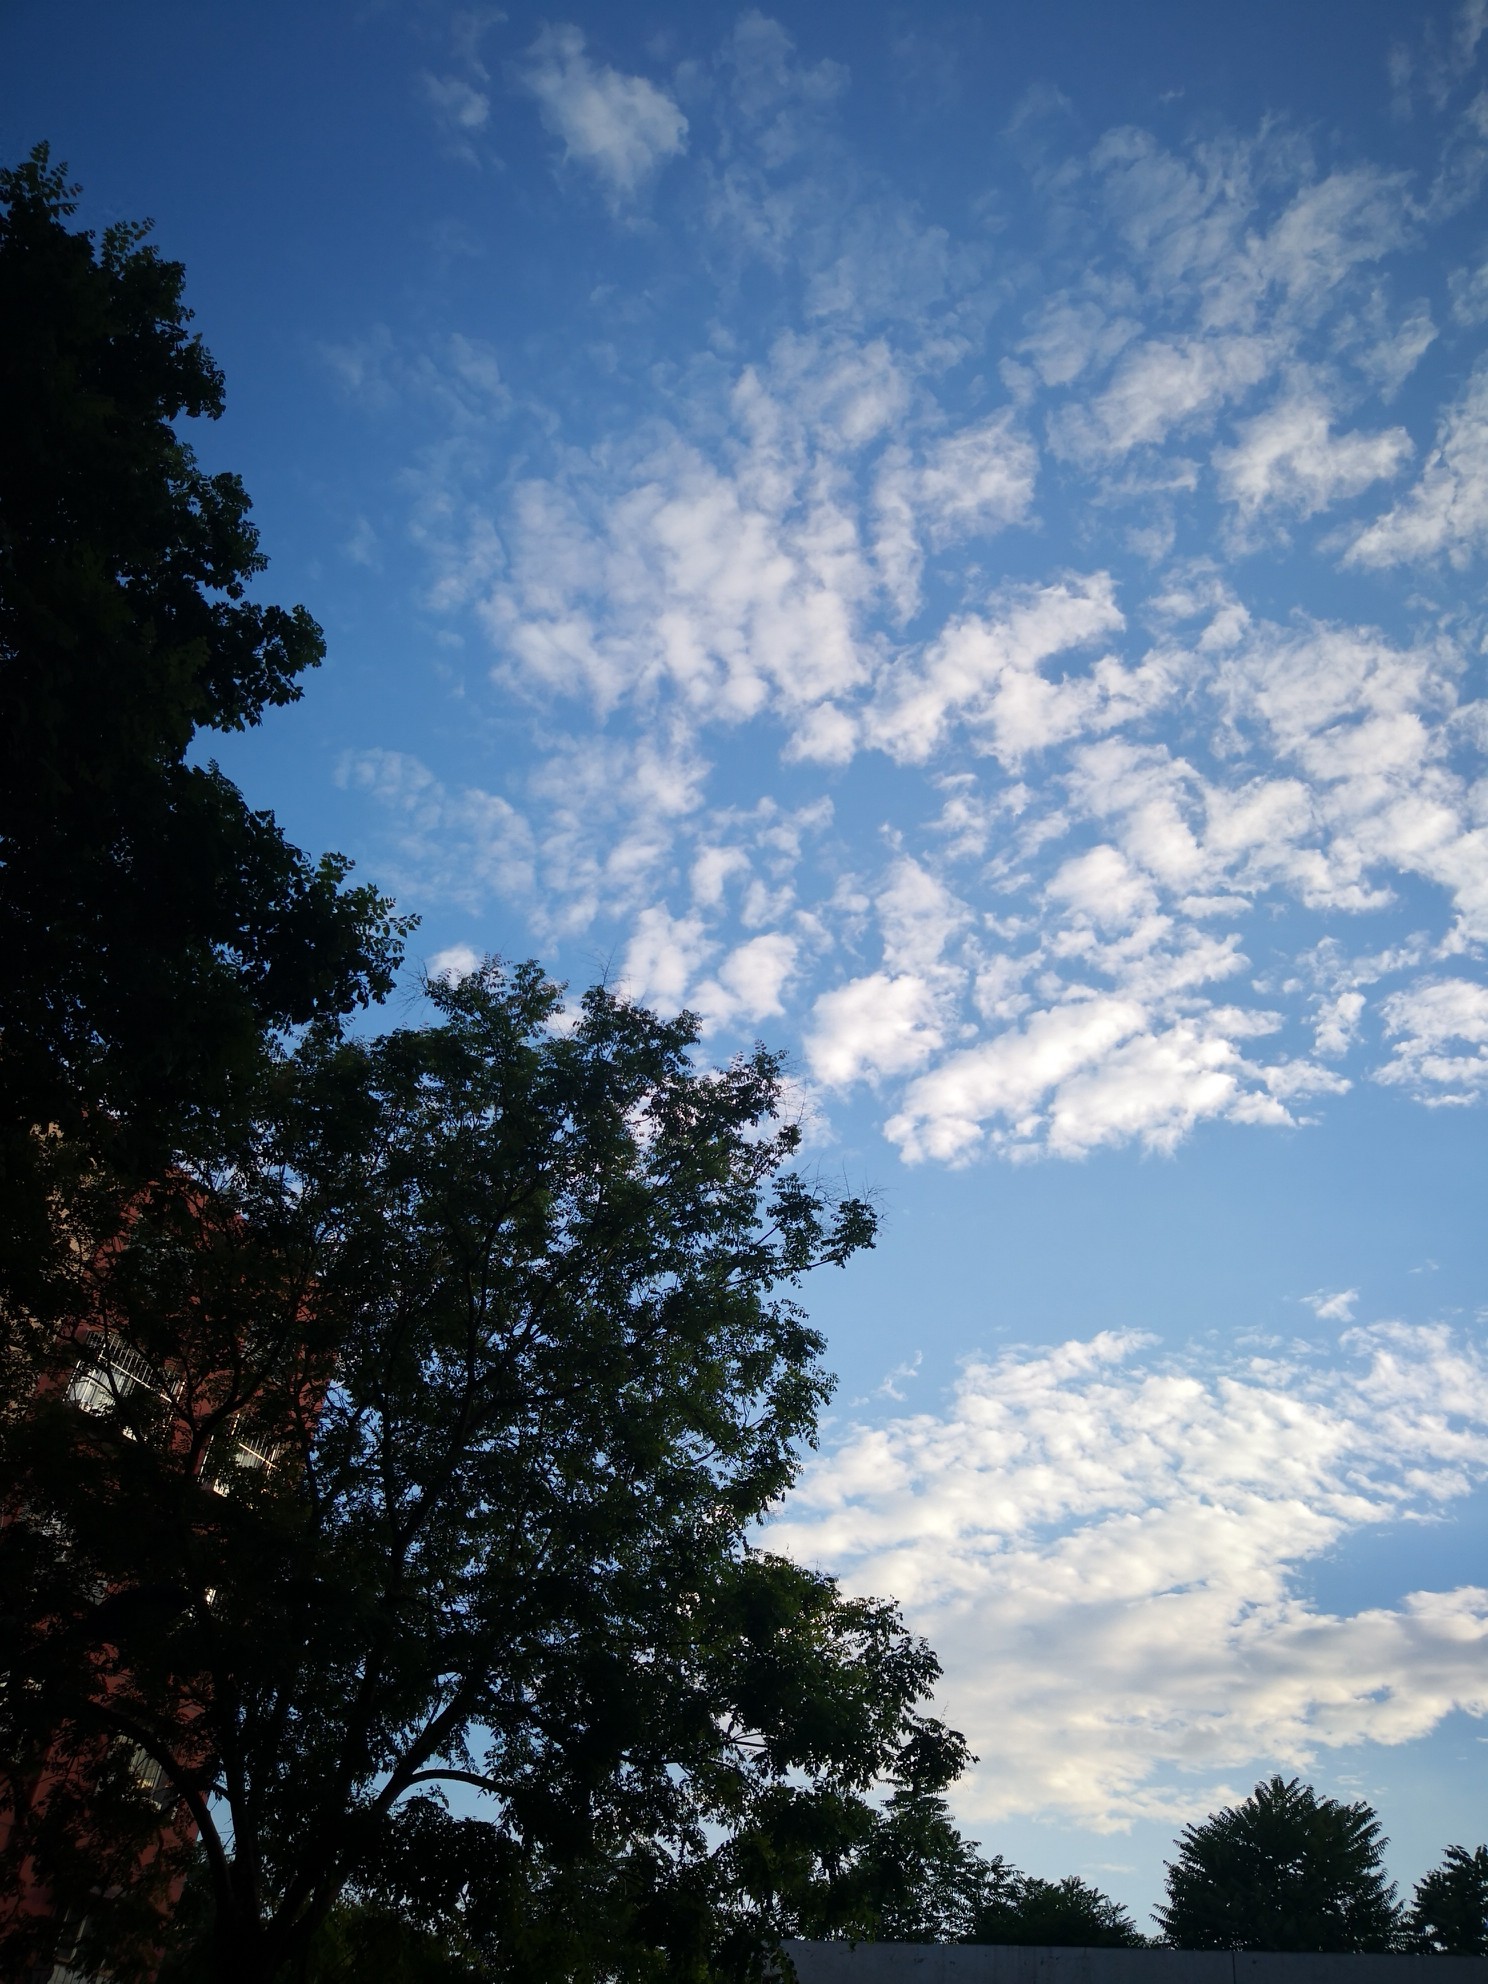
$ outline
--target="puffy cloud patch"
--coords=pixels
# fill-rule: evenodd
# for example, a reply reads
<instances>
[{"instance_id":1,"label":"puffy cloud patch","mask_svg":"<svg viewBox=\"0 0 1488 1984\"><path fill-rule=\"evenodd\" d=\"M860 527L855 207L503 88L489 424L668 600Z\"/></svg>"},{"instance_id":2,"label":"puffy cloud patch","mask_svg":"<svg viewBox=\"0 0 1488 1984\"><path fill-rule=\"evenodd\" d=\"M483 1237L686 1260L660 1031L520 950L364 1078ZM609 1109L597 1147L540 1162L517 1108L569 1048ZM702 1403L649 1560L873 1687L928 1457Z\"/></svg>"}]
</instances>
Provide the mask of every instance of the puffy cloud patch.
<instances>
[{"instance_id":1,"label":"puffy cloud patch","mask_svg":"<svg viewBox=\"0 0 1488 1984\"><path fill-rule=\"evenodd\" d=\"M943 1035L935 989L916 974L874 972L818 996L813 1008L805 1039L806 1054L813 1074L829 1088L844 1088L858 1081L903 1075L923 1065L942 1043Z\"/></svg>"},{"instance_id":2,"label":"puffy cloud patch","mask_svg":"<svg viewBox=\"0 0 1488 1984\"><path fill-rule=\"evenodd\" d=\"M712 946L701 919L694 916L675 918L662 905L651 905L639 913L621 966L621 983L627 996L673 1013L688 1003L689 989Z\"/></svg>"},{"instance_id":3,"label":"puffy cloud patch","mask_svg":"<svg viewBox=\"0 0 1488 1984\"><path fill-rule=\"evenodd\" d=\"M489 595L483 615L510 677L562 694L584 687L601 710L628 698L675 694L699 716L741 722L777 704L797 719L807 755L838 757L851 748L852 732L804 728L804 713L862 682L869 663L859 617L875 583L852 522L828 485L783 493L726 474L677 438L640 462L629 484L594 517L591 490L534 482L518 492L511 536L513 576Z\"/></svg>"},{"instance_id":4,"label":"puffy cloud patch","mask_svg":"<svg viewBox=\"0 0 1488 1984\"><path fill-rule=\"evenodd\" d=\"M749 1024L783 1013L782 990L796 969L798 945L787 933L772 932L751 939L733 949L720 965L715 976L699 985L690 1000L710 1026Z\"/></svg>"},{"instance_id":5,"label":"puffy cloud patch","mask_svg":"<svg viewBox=\"0 0 1488 1984\"><path fill-rule=\"evenodd\" d=\"M1096 643L1124 626L1110 575L1099 574L1010 590L995 599L989 612L963 615L952 621L917 660L889 671L865 719L868 738L896 758L923 763L945 740L952 725L964 727L980 746L1009 765L1091 730L1106 729L1161 701L1170 686L1159 661L1131 670L1107 654L1091 667L1054 676L1045 669L1052 660Z\"/></svg>"},{"instance_id":6,"label":"puffy cloud patch","mask_svg":"<svg viewBox=\"0 0 1488 1984\"><path fill-rule=\"evenodd\" d=\"M980 1761L957 1795L965 1818L991 1821L1026 1812L1111 1830L1140 1817L1176 1822L1213 1807L1265 1767L1307 1772L1325 1750L1362 1742L1399 1743L1426 1734L1454 1709L1488 1715L1488 1590L1418 1591L1350 1616L1323 1612L1307 1598L1307 1565L1380 1523L1434 1520L1488 1476L1488 1364L1481 1345L1442 1328L1382 1324L1345 1335L1340 1359L1256 1357L1227 1364L1194 1355L1159 1359L1143 1337L1118 1334L969 1360L947 1406L848 1430L811 1465L769 1534L772 1544L843 1575L852 1589L895 1594L944 1659L943 1712L966 1732Z\"/></svg>"},{"instance_id":7,"label":"puffy cloud patch","mask_svg":"<svg viewBox=\"0 0 1488 1984\"><path fill-rule=\"evenodd\" d=\"M658 165L683 150L689 123L674 100L650 81L592 61L585 52L585 37L574 25L547 27L532 46L520 77L538 103L545 126L565 145L566 155L593 169L616 203L632 200Z\"/></svg>"},{"instance_id":8,"label":"puffy cloud patch","mask_svg":"<svg viewBox=\"0 0 1488 1984\"><path fill-rule=\"evenodd\" d=\"M1428 1104L1466 1104L1488 1095L1488 986L1457 977L1421 981L1386 998L1381 1006L1387 1030L1397 1041L1390 1061L1376 1072L1378 1081L1401 1086Z\"/></svg>"},{"instance_id":9,"label":"puffy cloud patch","mask_svg":"<svg viewBox=\"0 0 1488 1984\"><path fill-rule=\"evenodd\" d=\"M1292 1120L1259 1069L1246 1061L1234 1037L1270 1027L1269 1019L1223 1007L1156 1026L1149 1010L1132 998L1099 993L1072 997L973 1047L956 1053L908 1085L902 1106L884 1127L907 1161L966 1162L987 1145L1013 1155L1045 1148L1055 1156L1080 1157L1101 1146L1135 1139L1157 1150L1170 1150L1199 1120L1220 1115L1247 1122L1284 1123Z\"/></svg>"},{"instance_id":10,"label":"puffy cloud patch","mask_svg":"<svg viewBox=\"0 0 1488 1984\"><path fill-rule=\"evenodd\" d=\"M1418 482L1400 502L1358 534L1345 552L1345 563L1376 568L1405 564L1427 563L1442 558L1461 568L1488 542L1488 367L1479 367L1461 396L1444 416Z\"/></svg>"},{"instance_id":11,"label":"puffy cloud patch","mask_svg":"<svg viewBox=\"0 0 1488 1984\"><path fill-rule=\"evenodd\" d=\"M1320 1321L1331 1321L1347 1323L1352 1320L1359 1293L1357 1287L1340 1291L1319 1291L1301 1298Z\"/></svg>"},{"instance_id":12,"label":"puffy cloud patch","mask_svg":"<svg viewBox=\"0 0 1488 1984\"><path fill-rule=\"evenodd\" d=\"M430 980L457 983L477 970L481 962L481 956L470 944L458 943L440 950L427 959L425 969Z\"/></svg>"},{"instance_id":13,"label":"puffy cloud patch","mask_svg":"<svg viewBox=\"0 0 1488 1984\"><path fill-rule=\"evenodd\" d=\"M1175 429L1204 428L1223 406L1247 393L1271 373L1275 356L1263 340L1248 335L1154 340L1127 350L1108 385L1087 406L1070 406L1054 421L1051 438L1057 452L1072 460L1092 465L1128 454L1135 448L1162 444Z\"/></svg>"},{"instance_id":14,"label":"puffy cloud patch","mask_svg":"<svg viewBox=\"0 0 1488 1984\"><path fill-rule=\"evenodd\" d=\"M371 796L393 817L400 863L442 897L470 909L481 906L489 895L518 896L530 892L534 879L535 840L524 816L504 798L475 787L451 789L412 754L376 749L348 755L338 768L338 783Z\"/></svg>"},{"instance_id":15,"label":"puffy cloud patch","mask_svg":"<svg viewBox=\"0 0 1488 1984\"><path fill-rule=\"evenodd\" d=\"M1465 696L1482 616L1452 577L1483 539L1484 374L1448 407L1416 484L1373 523L1320 546L1380 572L1379 627L1323 617L1266 620L1263 601L1313 599L1300 569L1263 565L1296 525L1407 471L1412 440L1381 408L1436 336L1414 253L1448 198L1357 158L1330 169L1296 130L1210 136L1173 150L1129 128L1034 174L1025 216L1001 215L995 256L870 179L836 116L846 70L802 63L785 29L753 12L687 81L695 129L658 87L598 63L573 27L547 30L524 71L551 127L619 205L690 138L689 185L667 222L696 230L698 282L718 279L688 351L678 316L661 347L621 310L603 329L603 398L524 407L484 344L457 336L418 364L376 337L333 355L347 390L377 409L414 387L447 430L420 468L414 534L435 558L432 609L485 635L504 724L528 726L502 795L444 786L400 753L365 754L347 778L384 807L404 871L468 908L495 894L520 903L539 938L597 941L650 997L699 1007L711 1028L795 1033L823 1090L875 1089L892 1138L911 1159L1086 1152L1125 1141L1167 1151L1199 1123L1287 1124L1386 1055L1382 1077L1413 1098L1478 1096L1475 961L1488 935L1488 718ZM1363 918L1374 965L1324 970L1320 940ZM1402 987L1404 976L1451 955L1454 994ZM1451 291L1459 323L1471 319L1482 284L1466 272ZM1465 187L1473 116L1462 113L1452 185ZM491 496L496 419L512 480ZM761 311L732 309L752 263ZM1244 550L1246 594L1218 559Z\"/></svg>"},{"instance_id":16,"label":"puffy cloud patch","mask_svg":"<svg viewBox=\"0 0 1488 1984\"><path fill-rule=\"evenodd\" d=\"M924 512L931 542L938 545L960 542L971 536L989 534L1026 516L1033 497L1038 455L1029 439L1017 429L1011 412L1004 410L981 422L954 431L927 449L923 467L919 470L917 495Z\"/></svg>"},{"instance_id":17,"label":"puffy cloud patch","mask_svg":"<svg viewBox=\"0 0 1488 1984\"><path fill-rule=\"evenodd\" d=\"M1413 452L1409 436L1400 426L1374 434L1357 433L1334 436L1328 408L1318 398L1301 395L1285 400L1241 425L1235 445L1217 451L1214 458L1222 492L1246 522L1273 508L1306 518L1345 498L1356 496L1376 481L1394 475Z\"/></svg>"}]
</instances>

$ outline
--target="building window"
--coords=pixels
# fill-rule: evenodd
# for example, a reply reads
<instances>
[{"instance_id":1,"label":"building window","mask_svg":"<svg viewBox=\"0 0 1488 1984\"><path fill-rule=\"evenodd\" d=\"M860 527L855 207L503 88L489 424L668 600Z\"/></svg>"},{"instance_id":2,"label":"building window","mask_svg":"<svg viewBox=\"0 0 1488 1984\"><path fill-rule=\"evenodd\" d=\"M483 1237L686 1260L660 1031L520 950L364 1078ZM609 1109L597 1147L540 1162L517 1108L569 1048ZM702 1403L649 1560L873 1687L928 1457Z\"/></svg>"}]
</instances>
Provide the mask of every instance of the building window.
<instances>
[{"instance_id":1,"label":"building window","mask_svg":"<svg viewBox=\"0 0 1488 1984\"><path fill-rule=\"evenodd\" d=\"M68 1385L66 1397L86 1413L108 1414L132 1394L143 1392L168 1403L173 1396L172 1388L162 1374L128 1343L110 1333L99 1332L86 1339L81 1357Z\"/></svg>"}]
</instances>

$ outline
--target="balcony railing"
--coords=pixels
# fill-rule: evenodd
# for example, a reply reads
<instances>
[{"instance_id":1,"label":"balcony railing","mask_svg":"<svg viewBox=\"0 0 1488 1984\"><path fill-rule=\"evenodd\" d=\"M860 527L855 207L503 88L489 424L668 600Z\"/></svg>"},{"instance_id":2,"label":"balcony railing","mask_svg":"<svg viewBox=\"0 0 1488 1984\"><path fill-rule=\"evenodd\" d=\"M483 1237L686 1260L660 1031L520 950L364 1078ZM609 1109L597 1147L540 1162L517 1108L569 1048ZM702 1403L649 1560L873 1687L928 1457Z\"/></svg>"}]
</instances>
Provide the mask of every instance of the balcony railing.
<instances>
[{"instance_id":1,"label":"balcony railing","mask_svg":"<svg viewBox=\"0 0 1488 1984\"><path fill-rule=\"evenodd\" d=\"M101 1414L111 1411L132 1394L143 1391L169 1404L174 1398L176 1386L156 1367L128 1342L109 1333L98 1332L88 1338L68 1386L66 1397L86 1412Z\"/></svg>"}]
</instances>

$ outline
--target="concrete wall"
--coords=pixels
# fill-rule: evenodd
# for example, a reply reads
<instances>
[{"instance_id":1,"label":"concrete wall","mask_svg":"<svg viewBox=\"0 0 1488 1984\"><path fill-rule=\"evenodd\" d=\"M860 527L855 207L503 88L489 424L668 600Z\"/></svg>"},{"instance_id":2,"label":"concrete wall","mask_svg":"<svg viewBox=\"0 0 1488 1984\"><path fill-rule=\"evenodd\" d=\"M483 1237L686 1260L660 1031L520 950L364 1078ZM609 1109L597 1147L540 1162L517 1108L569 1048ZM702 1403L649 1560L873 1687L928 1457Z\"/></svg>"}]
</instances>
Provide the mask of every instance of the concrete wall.
<instances>
[{"instance_id":1,"label":"concrete wall","mask_svg":"<svg viewBox=\"0 0 1488 1984\"><path fill-rule=\"evenodd\" d=\"M1053 1948L976 1945L923 1945L793 1941L786 1945L799 1984L1488 1984L1488 1958L1421 1955L1344 1955Z\"/></svg>"}]
</instances>

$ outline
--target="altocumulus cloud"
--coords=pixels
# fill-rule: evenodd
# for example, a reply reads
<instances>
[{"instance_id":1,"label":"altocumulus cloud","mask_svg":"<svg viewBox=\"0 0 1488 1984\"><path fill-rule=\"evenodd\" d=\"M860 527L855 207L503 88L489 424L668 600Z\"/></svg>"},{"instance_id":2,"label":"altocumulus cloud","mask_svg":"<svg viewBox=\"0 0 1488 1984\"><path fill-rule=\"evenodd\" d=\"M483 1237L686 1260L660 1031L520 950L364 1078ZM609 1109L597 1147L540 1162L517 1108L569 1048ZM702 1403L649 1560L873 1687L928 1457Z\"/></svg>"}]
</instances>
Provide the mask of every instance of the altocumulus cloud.
<instances>
[{"instance_id":1,"label":"altocumulus cloud","mask_svg":"<svg viewBox=\"0 0 1488 1984\"><path fill-rule=\"evenodd\" d=\"M1260 1762L1306 1772L1326 1750L1365 1741L1394 1745L1426 1734L1453 1709L1488 1715L1488 1589L1421 1590L1343 1617L1319 1609L1305 1596L1306 1566L1370 1527L1440 1519L1488 1473L1488 1363L1481 1346L1442 1327L1381 1324L1345 1333L1332 1360L1296 1351L1227 1363L1156 1356L1148 1338L1115 1334L968 1362L947 1408L847 1431L813 1463L768 1534L771 1544L844 1575L851 1588L896 1595L945 1662L942 1704L981 1758L957 1800L974 1821L1037 1813L1111 1831L1137 1818L1184 1820L1243 1787Z\"/></svg>"},{"instance_id":2,"label":"altocumulus cloud","mask_svg":"<svg viewBox=\"0 0 1488 1984\"><path fill-rule=\"evenodd\" d=\"M672 98L648 79L593 62L585 52L585 37L574 25L546 27L533 45L520 73L523 84L537 100L545 126L564 144L566 155L594 171L615 203L631 200L663 161L684 149L688 121Z\"/></svg>"},{"instance_id":3,"label":"altocumulus cloud","mask_svg":"<svg viewBox=\"0 0 1488 1984\"><path fill-rule=\"evenodd\" d=\"M598 942L639 995L701 1010L716 1033L769 1026L798 1045L819 1098L869 1091L886 1134L910 1162L1082 1155L1123 1142L1170 1151L1201 1123L1298 1126L1362 1079L1428 1104L1488 1094L1481 957L1488 942L1488 714L1474 573L1488 543L1488 372L1463 360L1463 335L1488 313L1488 276L1441 262L1435 296L1415 295L1424 247L1488 174L1488 95L1471 95L1481 38L1468 34L1430 89L1436 165L1416 175L1314 147L1280 125L1173 141L1127 126L1078 144L1063 122L1023 183L1003 151L999 242L930 219L855 153L840 109L851 80L835 63L802 64L785 29L751 11L707 61L674 72L689 117L660 84L601 62L572 25L544 29L517 71L573 165L596 176L618 218L649 186L656 235L700 274L704 304L668 315L666 363L628 323L622 277L604 327L605 409L537 407L498 487L488 464L495 424L524 418L483 346L344 354L347 384L402 380L447 432L425 455L414 527L436 571L429 601L483 657L505 717L531 724L495 786L447 790L403 754L364 752L346 776L384 805L408 886L480 912L494 897L519 906L537 936Z\"/></svg>"}]
</instances>

